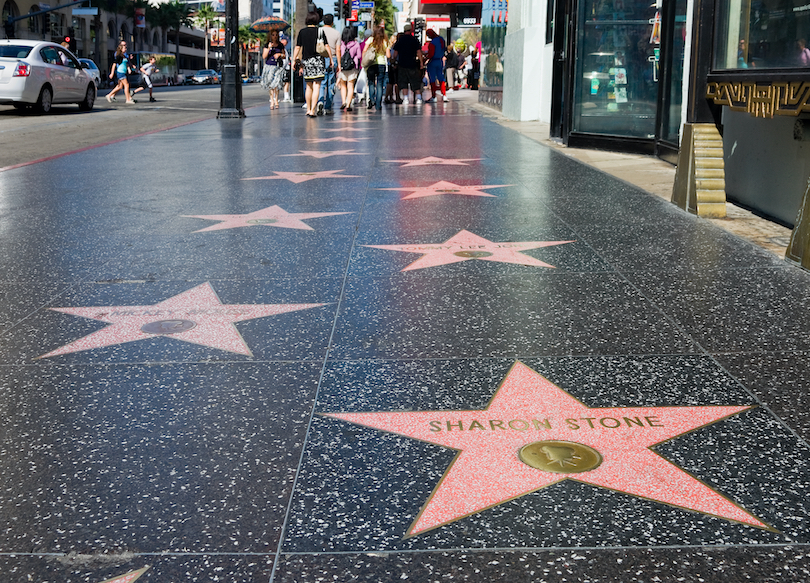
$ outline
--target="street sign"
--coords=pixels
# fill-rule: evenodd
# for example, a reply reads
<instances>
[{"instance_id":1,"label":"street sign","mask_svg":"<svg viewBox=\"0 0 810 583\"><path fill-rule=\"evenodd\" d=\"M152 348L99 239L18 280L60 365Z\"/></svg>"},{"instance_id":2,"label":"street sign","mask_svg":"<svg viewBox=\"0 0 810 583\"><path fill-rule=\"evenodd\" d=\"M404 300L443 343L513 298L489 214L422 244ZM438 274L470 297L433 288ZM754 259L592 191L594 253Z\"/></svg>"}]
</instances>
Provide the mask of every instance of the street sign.
<instances>
[{"instance_id":1,"label":"street sign","mask_svg":"<svg viewBox=\"0 0 810 583\"><path fill-rule=\"evenodd\" d=\"M72 15L98 15L98 8L93 7L91 8L72 8Z\"/></svg>"},{"instance_id":2,"label":"street sign","mask_svg":"<svg viewBox=\"0 0 810 583\"><path fill-rule=\"evenodd\" d=\"M360 21L366 22L370 22L372 20L372 16L370 12L364 12L359 15L360 17Z\"/></svg>"},{"instance_id":3,"label":"street sign","mask_svg":"<svg viewBox=\"0 0 810 583\"><path fill-rule=\"evenodd\" d=\"M373 9L374 7L374 2L359 2L359 8L364 9Z\"/></svg>"}]
</instances>

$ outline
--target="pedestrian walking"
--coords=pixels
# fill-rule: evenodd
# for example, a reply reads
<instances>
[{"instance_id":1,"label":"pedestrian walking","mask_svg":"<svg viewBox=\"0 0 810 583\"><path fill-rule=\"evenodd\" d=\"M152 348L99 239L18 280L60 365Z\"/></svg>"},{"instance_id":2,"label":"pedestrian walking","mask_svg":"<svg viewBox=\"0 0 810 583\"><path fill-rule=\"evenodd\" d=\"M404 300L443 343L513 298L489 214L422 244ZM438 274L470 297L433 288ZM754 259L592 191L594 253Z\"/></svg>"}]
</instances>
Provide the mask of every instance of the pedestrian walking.
<instances>
[{"instance_id":1,"label":"pedestrian walking","mask_svg":"<svg viewBox=\"0 0 810 583\"><path fill-rule=\"evenodd\" d=\"M459 89L458 77L459 63L460 59L455 47L451 45L449 48L445 61L445 75L449 90L454 91Z\"/></svg>"},{"instance_id":2,"label":"pedestrian walking","mask_svg":"<svg viewBox=\"0 0 810 583\"><path fill-rule=\"evenodd\" d=\"M114 57L114 62L111 68L110 79L117 78L117 83L115 87L106 97L108 102L113 102L116 93L123 88L127 104L134 104L135 102L131 96L127 75L131 69L129 62L129 57L127 51L127 42L121 41L118 45Z\"/></svg>"},{"instance_id":3,"label":"pedestrian walking","mask_svg":"<svg viewBox=\"0 0 810 583\"><path fill-rule=\"evenodd\" d=\"M301 69L306 86L305 94L307 117L317 117L316 108L320 90L320 86L325 76L324 58L317 53L317 44L320 36L325 42L325 37L318 27L321 17L317 12L309 12L305 21L306 27L299 31L295 49L295 58L296 68ZM327 43L326 48L329 58L332 59L332 53Z\"/></svg>"},{"instance_id":4,"label":"pedestrian walking","mask_svg":"<svg viewBox=\"0 0 810 583\"><path fill-rule=\"evenodd\" d=\"M362 57L357 80L355 84L355 90L356 98L355 103L369 105L369 82L366 68L362 63ZM371 42L373 32L371 28L367 28L364 32L364 38L359 43L362 55L365 51L367 44Z\"/></svg>"},{"instance_id":5,"label":"pedestrian walking","mask_svg":"<svg viewBox=\"0 0 810 583\"><path fill-rule=\"evenodd\" d=\"M142 77L141 86L140 86L134 90L133 95L148 88L149 92L149 101L154 102L156 101L153 96L153 84L151 80L151 75L156 72L158 72L156 65L156 56L151 56L146 64L140 67L140 72Z\"/></svg>"},{"instance_id":6,"label":"pedestrian walking","mask_svg":"<svg viewBox=\"0 0 810 583\"><path fill-rule=\"evenodd\" d=\"M394 34L389 41L386 53L387 57L387 80L385 100L386 104L402 104L398 86L398 64L395 57L392 54L392 48L396 43L398 38L398 34Z\"/></svg>"},{"instance_id":7,"label":"pedestrian walking","mask_svg":"<svg viewBox=\"0 0 810 583\"><path fill-rule=\"evenodd\" d=\"M427 62L426 66L431 90L431 97L427 102L431 102L436 99L438 90L441 90L442 97L443 101L448 101L446 94L446 81L444 70L445 57L447 50L447 46L445 40L432 29L429 29L425 32L429 39L428 47Z\"/></svg>"},{"instance_id":8,"label":"pedestrian walking","mask_svg":"<svg viewBox=\"0 0 810 583\"><path fill-rule=\"evenodd\" d=\"M366 43L362 59L367 74L369 89L369 101L367 109L372 109L376 106L377 112L381 110L384 91L385 91L387 79L386 71L388 40L386 37L384 27L378 27L373 32L372 39Z\"/></svg>"},{"instance_id":9,"label":"pedestrian walking","mask_svg":"<svg viewBox=\"0 0 810 583\"><path fill-rule=\"evenodd\" d=\"M354 87L358 76L361 60L361 49L359 44L356 39L357 31L353 26L344 27L341 37L341 41L338 45L337 57L338 65L338 84L340 88L342 101L341 108L347 111L352 111L352 107L354 94Z\"/></svg>"},{"instance_id":10,"label":"pedestrian walking","mask_svg":"<svg viewBox=\"0 0 810 583\"><path fill-rule=\"evenodd\" d=\"M291 70L291 59L286 59L283 68L283 74L282 76L283 80L284 96L281 102L292 102L290 90ZM289 52L287 49L290 38L286 35L282 33L280 40L285 49L285 53L289 56Z\"/></svg>"},{"instance_id":11,"label":"pedestrian walking","mask_svg":"<svg viewBox=\"0 0 810 583\"><path fill-rule=\"evenodd\" d=\"M473 50L469 56L468 81L469 88L473 90L478 90L479 79L480 75L480 64L477 51Z\"/></svg>"},{"instance_id":12,"label":"pedestrian walking","mask_svg":"<svg viewBox=\"0 0 810 583\"><path fill-rule=\"evenodd\" d=\"M398 36L398 40L392 49L392 57L398 61L398 79L399 89L402 93L402 105L408 105L408 89L412 90L414 103L417 103L417 95L421 95L422 87L422 77L421 70L423 57L419 41L413 36L412 25L408 23L404 25L403 33Z\"/></svg>"},{"instance_id":13,"label":"pedestrian walking","mask_svg":"<svg viewBox=\"0 0 810 583\"><path fill-rule=\"evenodd\" d=\"M271 110L279 108L279 91L283 84L284 65L287 57L284 47L280 40L280 33L276 30L272 30L267 35L267 40L262 52L262 57L264 61L261 80L261 86L268 91Z\"/></svg>"},{"instance_id":14,"label":"pedestrian walking","mask_svg":"<svg viewBox=\"0 0 810 583\"><path fill-rule=\"evenodd\" d=\"M334 15L330 14L326 14L323 18L323 24L321 30L332 52L332 57L328 59L325 65L325 76L324 81L321 86L317 108L317 115L328 114L332 114L337 72L337 60L335 56L337 53L337 45L341 37L340 33L334 28Z\"/></svg>"}]
</instances>

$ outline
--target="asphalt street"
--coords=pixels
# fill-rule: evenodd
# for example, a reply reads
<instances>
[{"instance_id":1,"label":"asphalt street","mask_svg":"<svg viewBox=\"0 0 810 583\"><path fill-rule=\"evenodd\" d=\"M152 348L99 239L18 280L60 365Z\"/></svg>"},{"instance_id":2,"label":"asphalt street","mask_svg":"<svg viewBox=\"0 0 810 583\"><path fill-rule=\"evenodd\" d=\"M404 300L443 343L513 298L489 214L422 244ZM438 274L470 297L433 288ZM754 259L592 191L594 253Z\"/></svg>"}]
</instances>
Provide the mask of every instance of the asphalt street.
<instances>
[{"instance_id":1,"label":"asphalt street","mask_svg":"<svg viewBox=\"0 0 810 583\"><path fill-rule=\"evenodd\" d=\"M40 115L32 111L21 111L9 106L0 106L0 140L4 144L0 151L0 169L6 168L158 130L162 130L187 123L216 117L220 104L220 85L210 86L157 87L153 93L157 101L150 104L146 91L135 95L136 105L125 105L123 95L110 105L104 97L110 89L101 89L92 112L80 112L76 104L55 106L49 115ZM243 107L248 108L267 103L267 93L257 84L243 85Z\"/></svg>"}]
</instances>

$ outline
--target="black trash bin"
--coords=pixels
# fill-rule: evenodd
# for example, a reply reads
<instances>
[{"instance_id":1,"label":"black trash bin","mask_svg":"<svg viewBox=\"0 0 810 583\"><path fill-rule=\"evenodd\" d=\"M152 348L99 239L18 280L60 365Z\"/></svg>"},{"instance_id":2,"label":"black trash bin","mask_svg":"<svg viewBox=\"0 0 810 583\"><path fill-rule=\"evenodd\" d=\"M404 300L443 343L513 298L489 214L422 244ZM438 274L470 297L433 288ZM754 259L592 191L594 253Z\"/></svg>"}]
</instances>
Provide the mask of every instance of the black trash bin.
<instances>
[{"instance_id":1,"label":"black trash bin","mask_svg":"<svg viewBox=\"0 0 810 583\"><path fill-rule=\"evenodd\" d=\"M305 103L305 89L303 75L296 72L293 76L293 99L294 103Z\"/></svg>"}]
</instances>

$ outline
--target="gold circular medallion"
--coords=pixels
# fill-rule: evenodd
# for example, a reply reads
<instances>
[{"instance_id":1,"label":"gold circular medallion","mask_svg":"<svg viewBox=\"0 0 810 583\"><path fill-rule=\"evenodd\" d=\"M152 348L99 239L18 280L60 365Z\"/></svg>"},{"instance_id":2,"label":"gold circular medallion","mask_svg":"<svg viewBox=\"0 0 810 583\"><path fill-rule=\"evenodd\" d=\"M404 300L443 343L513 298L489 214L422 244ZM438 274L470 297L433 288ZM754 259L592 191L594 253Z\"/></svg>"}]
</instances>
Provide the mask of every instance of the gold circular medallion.
<instances>
[{"instance_id":1,"label":"gold circular medallion","mask_svg":"<svg viewBox=\"0 0 810 583\"><path fill-rule=\"evenodd\" d=\"M196 327L196 323L189 320L176 319L174 320L164 320L152 322L145 324L141 327L141 331L148 334L165 335L178 334L192 329Z\"/></svg>"},{"instance_id":2,"label":"gold circular medallion","mask_svg":"<svg viewBox=\"0 0 810 583\"><path fill-rule=\"evenodd\" d=\"M519 453L520 460L530 466L540 470L554 473L569 474L580 473L596 469L601 463L603 458L599 452L592 448L583 444L565 441L539 441L524 446Z\"/></svg>"},{"instance_id":3,"label":"gold circular medallion","mask_svg":"<svg viewBox=\"0 0 810 583\"><path fill-rule=\"evenodd\" d=\"M493 255L493 253L485 251L459 251L454 253L455 256L463 257L468 258L477 258L488 257Z\"/></svg>"}]
</instances>

